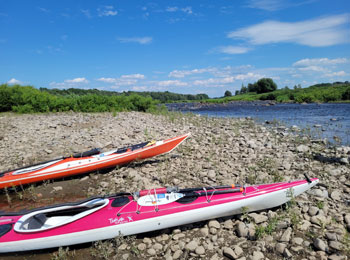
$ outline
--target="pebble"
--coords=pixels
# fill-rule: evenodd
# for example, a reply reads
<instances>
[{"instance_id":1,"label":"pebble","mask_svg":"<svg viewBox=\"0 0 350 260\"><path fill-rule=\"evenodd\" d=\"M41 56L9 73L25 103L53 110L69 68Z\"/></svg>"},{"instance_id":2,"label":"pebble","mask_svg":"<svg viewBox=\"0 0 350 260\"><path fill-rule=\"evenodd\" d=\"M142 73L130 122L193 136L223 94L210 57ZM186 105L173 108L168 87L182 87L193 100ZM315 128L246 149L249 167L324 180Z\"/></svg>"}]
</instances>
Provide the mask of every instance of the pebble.
<instances>
[{"instance_id":1,"label":"pebble","mask_svg":"<svg viewBox=\"0 0 350 260\"><path fill-rule=\"evenodd\" d=\"M292 232L292 227L291 229L290 227L286 229L282 235L279 241L282 242L289 242L291 238Z\"/></svg>"},{"instance_id":2,"label":"pebble","mask_svg":"<svg viewBox=\"0 0 350 260\"><path fill-rule=\"evenodd\" d=\"M268 220L268 217L265 215L255 213L251 213L249 214L248 214L254 221L257 225L258 224L262 223Z\"/></svg>"},{"instance_id":3,"label":"pebble","mask_svg":"<svg viewBox=\"0 0 350 260\"><path fill-rule=\"evenodd\" d=\"M326 251L327 247L326 243L321 239L319 238L315 238L313 241L313 245L314 245L316 249L323 251Z\"/></svg>"},{"instance_id":4,"label":"pebble","mask_svg":"<svg viewBox=\"0 0 350 260\"><path fill-rule=\"evenodd\" d=\"M199 246L195 249L195 253L198 255L203 255L205 252L205 250L203 246Z\"/></svg>"},{"instance_id":5,"label":"pebble","mask_svg":"<svg viewBox=\"0 0 350 260\"><path fill-rule=\"evenodd\" d=\"M209 228L213 228L220 229L220 223L216 220L213 220L209 221L209 225L208 223Z\"/></svg>"},{"instance_id":6,"label":"pebble","mask_svg":"<svg viewBox=\"0 0 350 260\"><path fill-rule=\"evenodd\" d=\"M175 259L179 259L181 256L183 252L182 250L176 250L173 255L172 258Z\"/></svg>"},{"instance_id":7,"label":"pebble","mask_svg":"<svg viewBox=\"0 0 350 260\"><path fill-rule=\"evenodd\" d=\"M187 244L186 244L185 248L190 251L195 251L195 249L196 249L198 245L196 241L192 241L190 242Z\"/></svg>"}]
</instances>

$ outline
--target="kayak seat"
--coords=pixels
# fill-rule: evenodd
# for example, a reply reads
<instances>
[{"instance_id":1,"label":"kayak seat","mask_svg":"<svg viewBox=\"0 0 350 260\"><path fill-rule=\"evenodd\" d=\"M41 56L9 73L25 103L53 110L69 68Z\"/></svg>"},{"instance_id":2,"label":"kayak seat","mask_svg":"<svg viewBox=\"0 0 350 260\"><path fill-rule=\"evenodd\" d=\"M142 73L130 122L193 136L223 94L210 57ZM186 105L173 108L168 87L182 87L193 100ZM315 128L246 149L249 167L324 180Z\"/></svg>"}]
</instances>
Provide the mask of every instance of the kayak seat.
<instances>
[{"instance_id":1,"label":"kayak seat","mask_svg":"<svg viewBox=\"0 0 350 260\"><path fill-rule=\"evenodd\" d=\"M45 223L45 222L47 219L46 215L42 213L35 215L32 218L28 219L28 222L26 221L28 224L28 230L33 229L40 229ZM26 222L25 224L24 222L22 226L25 226Z\"/></svg>"},{"instance_id":2,"label":"kayak seat","mask_svg":"<svg viewBox=\"0 0 350 260\"><path fill-rule=\"evenodd\" d=\"M101 152L101 149L97 148L93 148L95 149L91 149L91 150L80 153L75 154L74 153L73 158L77 158L86 157L98 154Z\"/></svg>"},{"instance_id":3,"label":"kayak seat","mask_svg":"<svg viewBox=\"0 0 350 260\"><path fill-rule=\"evenodd\" d=\"M150 143L149 142L145 142L143 143L142 143L130 146L117 149L118 150L114 153L120 154L118 153L125 153L129 148L132 151L142 148L146 146L148 146L146 145Z\"/></svg>"},{"instance_id":4,"label":"kayak seat","mask_svg":"<svg viewBox=\"0 0 350 260\"><path fill-rule=\"evenodd\" d=\"M118 197L113 200L111 204L112 207L120 207L125 205L130 202L130 201L129 197L125 196L121 196L123 197Z\"/></svg>"}]
</instances>

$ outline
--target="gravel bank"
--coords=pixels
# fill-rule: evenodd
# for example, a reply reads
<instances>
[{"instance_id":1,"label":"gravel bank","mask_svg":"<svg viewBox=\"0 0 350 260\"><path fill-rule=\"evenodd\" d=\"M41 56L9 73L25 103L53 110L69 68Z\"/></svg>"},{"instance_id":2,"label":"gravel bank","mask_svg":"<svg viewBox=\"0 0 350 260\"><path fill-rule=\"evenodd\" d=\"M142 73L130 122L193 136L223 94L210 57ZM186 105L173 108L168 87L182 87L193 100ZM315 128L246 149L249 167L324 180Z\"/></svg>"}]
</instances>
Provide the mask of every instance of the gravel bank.
<instances>
[{"instance_id":1,"label":"gravel bank","mask_svg":"<svg viewBox=\"0 0 350 260\"><path fill-rule=\"evenodd\" d=\"M71 201L94 195L166 186L190 187L238 183L254 184L302 179L304 173L320 179L321 184L308 193L298 197L291 205L264 211L197 223L137 236L96 243L90 246L41 254L46 259L54 256L81 257L88 259L98 258L113 259L254 259L278 259L282 258L305 259L348 259L350 255L350 168L349 163L350 147L326 148L322 142L299 137L289 129L282 127L267 128L248 119L237 119L211 118L173 113L164 116L133 112L113 114L109 113L95 114L67 113L28 115L0 114L0 171L98 147L108 149L153 139L160 140L189 132L193 135L170 154L135 163L106 172L47 182L38 185L26 187L1 195L0 210L15 210L66 201ZM15 258L38 258L38 255L26 254ZM9 259L14 256L4 256Z\"/></svg>"}]
</instances>

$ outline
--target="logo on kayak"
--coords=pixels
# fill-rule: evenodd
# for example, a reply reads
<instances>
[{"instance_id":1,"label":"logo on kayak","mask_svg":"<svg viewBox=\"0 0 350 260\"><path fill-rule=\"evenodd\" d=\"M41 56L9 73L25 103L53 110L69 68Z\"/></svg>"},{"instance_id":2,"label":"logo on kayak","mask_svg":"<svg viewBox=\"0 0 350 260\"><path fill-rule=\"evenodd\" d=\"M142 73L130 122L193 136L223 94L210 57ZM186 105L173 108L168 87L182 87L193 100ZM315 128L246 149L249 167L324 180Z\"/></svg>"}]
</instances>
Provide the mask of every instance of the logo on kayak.
<instances>
[{"instance_id":1,"label":"logo on kayak","mask_svg":"<svg viewBox=\"0 0 350 260\"><path fill-rule=\"evenodd\" d=\"M114 225L122 224L130 222L134 221L133 220L132 216L128 216L124 217L119 217L113 218L109 218L110 224L116 224Z\"/></svg>"}]
</instances>

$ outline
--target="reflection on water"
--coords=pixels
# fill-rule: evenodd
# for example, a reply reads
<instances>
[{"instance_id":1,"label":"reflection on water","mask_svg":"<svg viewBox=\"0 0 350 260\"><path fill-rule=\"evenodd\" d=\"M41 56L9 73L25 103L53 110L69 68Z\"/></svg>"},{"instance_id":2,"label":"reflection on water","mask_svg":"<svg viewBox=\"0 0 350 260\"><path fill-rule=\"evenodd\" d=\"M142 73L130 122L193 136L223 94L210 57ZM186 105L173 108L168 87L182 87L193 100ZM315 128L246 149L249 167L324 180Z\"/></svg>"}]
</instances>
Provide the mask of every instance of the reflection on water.
<instances>
[{"instance_id":1,"label":"reflection on water","mask_svg":"<svg viewBox=\"0 0 350 260\"><path fill-rule=\"evenodd\" d=\"M190 104L186 103L180 104L168 104L167 107L171 110L175 110L185 112L192 112L196 114L220 117L250 117L260 122L277 120L289 127L295 125L302 129L306 132L310 132L315 138L326 138L333 143L339 143L345 145L350 145L350 103L338 104L315 104L279 104L271 105L265 102L232 102L227 104L217 105L201 105L194 103Z\"/></svg>"}]
</instances>

